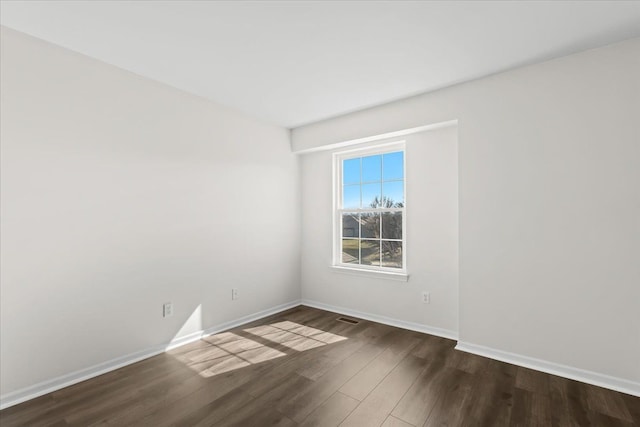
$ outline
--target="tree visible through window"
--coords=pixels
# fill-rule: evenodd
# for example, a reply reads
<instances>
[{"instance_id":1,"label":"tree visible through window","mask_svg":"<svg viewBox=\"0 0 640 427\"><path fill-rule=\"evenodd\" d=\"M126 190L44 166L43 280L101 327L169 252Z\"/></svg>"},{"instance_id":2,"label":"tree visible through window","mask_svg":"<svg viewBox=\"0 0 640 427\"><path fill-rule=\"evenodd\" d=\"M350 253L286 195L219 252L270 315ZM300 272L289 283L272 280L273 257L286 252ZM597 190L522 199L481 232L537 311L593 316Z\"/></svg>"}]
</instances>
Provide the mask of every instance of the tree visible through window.
<instances>
[{"instance_id":1,"label":"tree visible through window","mask_svg":"<svg viewBox=\"0 0 640 427\"><path fill-rule=\"evenodd\" d=\"M339 223L339 255L338 264L344 264L364 266L368 268L391 269L404 269L404 213L405 207L404 192L404 151L396 149L394 151L380 152L360 157L338 156L339 179L337 219Z\"/></svg>"}]
</instances>

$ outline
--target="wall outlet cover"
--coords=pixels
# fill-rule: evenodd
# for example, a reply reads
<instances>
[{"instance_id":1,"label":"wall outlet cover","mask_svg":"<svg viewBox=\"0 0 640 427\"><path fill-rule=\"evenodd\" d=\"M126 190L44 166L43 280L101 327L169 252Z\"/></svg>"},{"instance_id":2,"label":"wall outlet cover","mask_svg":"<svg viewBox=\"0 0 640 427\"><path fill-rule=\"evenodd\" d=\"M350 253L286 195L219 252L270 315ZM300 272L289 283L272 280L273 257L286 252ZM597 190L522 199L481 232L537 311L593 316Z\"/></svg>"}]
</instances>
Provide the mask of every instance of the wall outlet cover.
<instances>
[{"instance_id":1,"label":"wall outlet cover","mask_svg":"<svg viewBox=\"0 0 640 427\"><path fill-rule=\"evenodd\" d=\"M171 302L169 302L163 304L163 317L169 317L173 315L173 306Z\"/></svg>"}]
</instances>

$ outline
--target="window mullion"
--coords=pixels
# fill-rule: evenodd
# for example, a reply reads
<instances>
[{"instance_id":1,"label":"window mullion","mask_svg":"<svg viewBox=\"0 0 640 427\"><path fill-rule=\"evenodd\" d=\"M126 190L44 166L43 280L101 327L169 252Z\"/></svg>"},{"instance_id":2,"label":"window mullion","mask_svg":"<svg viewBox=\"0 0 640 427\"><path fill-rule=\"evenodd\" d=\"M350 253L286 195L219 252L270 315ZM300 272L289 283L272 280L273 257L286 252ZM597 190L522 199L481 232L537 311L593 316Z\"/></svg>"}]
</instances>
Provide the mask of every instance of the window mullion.
<instances>
[{"instance_id":1,"label":"window mullion","mask_svg":"<svg viewBox=\"0 0 640 427\"><path fill-rule=\"evenodd\" d=\"M382 223L383 219L382 218L383 213L382 210L379 214L379 239L378 243L379 249L379 266L382 267ZM380 183L380 205L384 207L384 197L383 190L384 174L383 176L384 168L384 155L381 156Z\"/></svg>"},{"instance_id":2,"label":"window mullion","mask_svg":"<svg viewBox=\"0 0 640 427\"><path fill-rule=\"evenodd\" d=\"M397 212L402 212L406 209L404 208L364 208L366 209L358 208L338 208L337 210L340 212L360 212L365 213L386 212L390 213Z\"/></svg>"},{"instance_id":3,"label":"window mullion","mask_svg":"<svg viewBox=\"0 0 640 427\"><path fill-rule=\"evenodd\" d=\"M362 255L361 251L362 247L362 228L361 219L361 215L359 212L358 217L358 264L362 264Z\"/></svg>"},{"instance_id":4,"label":"window mullion","mask_svg":"<svg viewBox=\"0 0 640 427\"><path fill-rule=\"evenodd\" d=\"M379 214L379 242L378 240L379 248L379 264L382 268L382 224L383 220L382 216L383 214L381 211Z\"/></svg>"},{"instance_id":5,"label":"window mullion","mask_svg":"<svg viewBox=\"0 0 640 427\"><path fill-rule=\"evenodd\" d=\"M358 214L358 229L359 227L358 234L358 264L362 266L362 216L360 212ZM362 209L362 200L363 196L362 191L362 183L363 179L362 170L362 157L359 160L359 170L360 174L359 185L359 191L360 195L359 208Z\"/></svg>"}]
</instances>

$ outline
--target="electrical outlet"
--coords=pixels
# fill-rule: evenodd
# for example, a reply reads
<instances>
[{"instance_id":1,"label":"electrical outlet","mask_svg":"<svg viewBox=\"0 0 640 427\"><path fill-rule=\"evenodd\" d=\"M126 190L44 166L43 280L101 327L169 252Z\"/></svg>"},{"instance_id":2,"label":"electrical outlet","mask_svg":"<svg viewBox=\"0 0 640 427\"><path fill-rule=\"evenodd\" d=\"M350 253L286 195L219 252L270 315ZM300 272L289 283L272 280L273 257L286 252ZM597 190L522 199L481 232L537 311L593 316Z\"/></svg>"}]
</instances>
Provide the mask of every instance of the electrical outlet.
<instances>
[{"instance_id":1,"label":"electrical outlet","mask_svg":"<svg viewBox=\"0 0 640 427\"><path fill-rule=\"evenodd\" d=\"M429 304L430 302L430 293L425 291L423 291L422 294L422 302L425 304Z\"/></svg>"},{"instance_id":2,"label":"electrical outlet","mask_svg":"<svg viewBox=\"0 0 640 427\"><path fill-rule=\"evenodd\" d=\"M238 298L238 289L233 287L231 295L232 300L237 300Z\"/></svg>"},{"instance_id":3,"label":"electrical outlet","mask_svg":"<svg viewBox=\"0 0 640 427\"><path fill-rule=\"evenodd\" d=\"M172 302L168 302L163 304L163 317L169 317L173 315L173 306Z\"/></svg>"}]
</instances>

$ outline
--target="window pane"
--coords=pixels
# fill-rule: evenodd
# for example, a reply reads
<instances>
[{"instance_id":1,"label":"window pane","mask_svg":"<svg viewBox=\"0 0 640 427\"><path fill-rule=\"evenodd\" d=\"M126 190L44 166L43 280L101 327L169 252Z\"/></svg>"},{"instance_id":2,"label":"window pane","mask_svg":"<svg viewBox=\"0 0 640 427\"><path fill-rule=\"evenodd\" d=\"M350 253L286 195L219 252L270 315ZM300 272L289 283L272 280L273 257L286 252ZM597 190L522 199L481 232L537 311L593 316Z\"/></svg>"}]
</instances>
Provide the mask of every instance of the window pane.
<instances>
[{"instance_id":1,"label":"window pane","mask_svg":"<svg viewBox=\"0 0 640 427\"><path fill-rule=\"evenodd\" d=\"M381 181L382 163L382 155L375 155L375 156L362 157L362 182L366 182Z\"/></svg>"},{"instance_id":2,"label":"window pane","mask_svg":"<svg viewBox=\"0 0 640 427\"><path fill-rule=\"evenodd\" d=\"M381 183L376 183L374 184L362 184L362 208L375 208L380 207L381 193Z\"/></svg>"},{"instance_id":3,"label":"window pane","mask_svg":"<svg viewBox=\"0 0 640 427\"><path fill-rule=\"evenodd\" d=\"M361 255L362 257L361 264L366 265L380 266L380 241L361 240Z\"/></svg>"},{"instance_id":4,"label":"window pane","mask_svg":"<svg viewBox=\"0 0 640 427\"><path fill-rule=\"evenodd\" d=\"M396 181L392 182L383 182L383 207L404 207L404 183L401 181Z\"/></svg>"},{"instance_id":5,"label":"window pane","mask_svg":"<svg viewBox=\"0 0 640 427\"><path fill-rule=\"evenodd\" d=\"M346 186L343 186L343 209L356 209L360 207L360 185L350 185Z\"/></svg>"},{"instance_id":6,"label":"window pane","mask_svg":"<svg viewBox=\"0 0 640 427\"><path fill-rule=\"evenodd\" d=\"M359 264L359 239L342 239L342 263L348 263Z\"/></svg>"},{"instance_id":7,"label":"window pane","mask_svg":"<svg viewBox=\"0 0 640 427\"><path fill-rule=\"evenodd\" d=\"M380 238L380 213L362 213L361 216L361 238Z\"/></svg>"},{"instance_id":8,"label":"window pane","mask_svg":"<svg viewBox=\"0 0 640 427\"><path fill-rule=\"evenodd\" d=\"M385 181L399 179L404 179L403 162L403 152L395 152L393 153L384 154L383 159L383 178Z\"/></svg>"},{"instance_id":9,"label":"window pane","mask_svg":"<svg viewBox=\"0 0 640 427\"><path fill-rule=\"evenodd\" d=\"M356 184L360 183L360 158L343 160L343 185L352 184Z\"/></svg>"},{"instance_id":10,"label":"window pane","mask_svg":"<svg viewBox=\"0 0 640 427\"><path fill-rule=\"evenodd\" d=\"M402 268L402 242L390 241L386 241L382 240L382 266L385 267Z\"/></svg>"},{"instance_id":11,"label":"window pane","mask_svg":"<svg viewBox=\"0 0 640 427\"><path fill-rule=\"evenodd\" d=\"M382 239L402 239L402 212L387 212L382 214Z\"/></svg>"},{"instance_id":12,"label":"window pane","mask_svg":"<svg viewBox=\"0 0 640 427\"><path fill-rule=\"evenodd\" d=\"M358 214L356 213L352 214L348 213L344 213L342 217L342 225L343 229L342 233L342 237L352 237L359 238L359 229Z\"/></svg>"}]
</instances>

